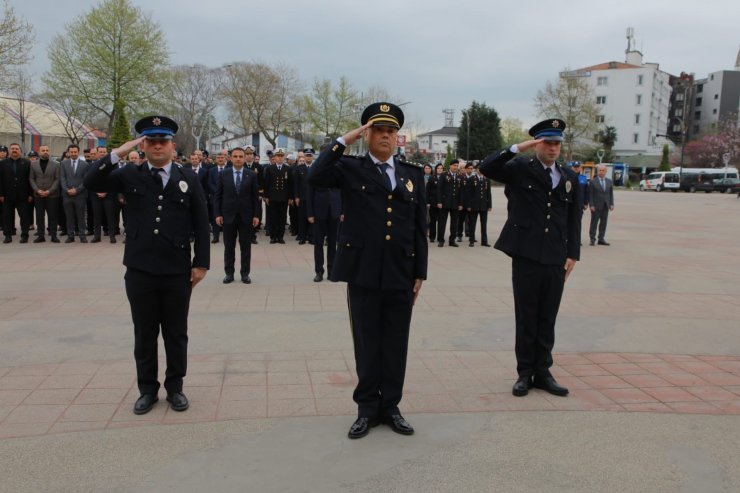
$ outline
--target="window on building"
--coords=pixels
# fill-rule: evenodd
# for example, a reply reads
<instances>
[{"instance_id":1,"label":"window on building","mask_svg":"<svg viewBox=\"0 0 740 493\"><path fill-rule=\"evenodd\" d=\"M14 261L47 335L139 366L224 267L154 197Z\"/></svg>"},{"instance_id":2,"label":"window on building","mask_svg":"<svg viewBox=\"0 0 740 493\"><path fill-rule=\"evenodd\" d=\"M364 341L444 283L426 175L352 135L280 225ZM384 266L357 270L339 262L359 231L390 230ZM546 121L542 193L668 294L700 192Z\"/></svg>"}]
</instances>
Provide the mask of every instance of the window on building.
<instances>
[{"instance_id":1,"label":"window on building","mask_svg":"<svg viewBox=\"0 0 740 493\"><path fill-rule=\"evenodd\" d=\"M675 101L680 102L684 100L684 93L676 93L675 96Z\"/></svg>"},{"instance_id":2,"label":"window on building","mask_svg":"<svg viewBox=\"0 0 740 493\"><path fill-rule=\"evenodd\" d=\"M714 74L711 74L710 76L710 80L714 81L712 80L714 80Z\"/></svg>"},{"instance_id":3,"label":"window on building","mask_svg":"<svg viewBox=\"0 0 740 493\"><path fill-rule=\"evenodd\" d=\"M714 97L715 100L718 100L719 95L717 94L715 94Z\"/></svg>"},{"instance_id":4,"label":"window on building","mask_svg":"<svg viewBox=\"0 0 740 493\"><path fill-rule=\"evenodd\" d=\"M695 106L701 106L702 102L702 98L701 97L697 97L699 98L696 98L696 101Z\"/></svg>"},{"instance_id":5,"label":"window on building","mask_svg":"<svg viewBox=\"0 0 740 493\"><path fill-rule=\"evenodd\" d=\"M605 116L603 115L597 115L595 120L597 124L598 123L604 123L605 121Z\"/></svg>"},{"instance_id":6,"label":"window on building","mask_svg":"<svg viewBox=\"0 0 740 493\"><path fill-rule=\"evenodd\" d=\"M606 86L607 84L608 78L606 77L598 77L597 80L597 86Z\"/></svg>"},{"instance_id":7,"label":"window on building","mask_svg":"<svg viewBox=\"0 0 740 493\"><path fill-rule=\"evenodd\" d=\"M697 88L696 92L698 93L702 93L703 91L703 84L699 84L698 86L697 84Z\"/></svg>"},{"instance_id":8,"label":"window on building","mask_svg":"<svg viewBox=\"0 0 740 493\"><path fill-rule=\"evenodd\" d=\"M641 105L642 103L642 96L643 95L640 94L636 95L636 103L637 105Z\"/></svg>"},{"instance_id":9,"label":"window on building","mask_svg":"<svg viewBox=\"0 0 740 493\"><path fill-rule=\"evenodd\" d=\"M717 108L713 109L713 114L717 114L717 109L715 109Z\"/></svg>"},{"instance_id":10,"label":"window on building","mask_svg":"<svg viewBox=\"0 0 740 493\"><path fill-rule=\"evenodd\" d=\"M640 114L635 114L634 119L634 123L637 125L641 124L640 123Z\"/></svg>"},{"instance_id":11,"label":"window on building","mask_svg":"<svg viewBox=\"0 0 740 493\"><path fill-rule=\"evenodd\" d=\"M644 77L643 75L638 75L637 78L637 84L639 85L643 85L643 81Z\"/></svg>"},{"instance_id":12,"label":"window on building","mask_svg":"<svg viewBox=\"0 0 740 493\"><path fill-rule=\"evenodd\" d=\"M682 117L683 115L683 109L681 108L677 108L674 113L674 116L678 117Z\"/></svg>"},{"instance_id":13,"label":"window on building","mask_svg":"<svg viewBox=\"0 0 740 493\"><path fill-rule=\"evenodd\" d=\"M596 104L605 104L606 102L606 96L597 96L596 99Z\"/></svg>"},{"instance_id":14,"label":"window on building","mask_svg":"<svg viewBox=\"0 0 740 493\"><path fill-rule=\"evenodd\" d=\"M633 142L634 144L638 144L639 142L639 135L638 133L634 133L633 136Z\"/></svg>"},{"instance_id":15,"label":"window on building","mask_svg":"<svg viewBox=\"0 0 740 493\"><path fill-rule=\"evenodd\" d=\"M681 125L679 124L674 124L672 128L672 131L675 132L681 132Z\"/></svg>"},{"instance_id":16,"label":"window on building","mask_svg":"<svg viewBox=\"0 0 740 493\"><path fill-rule=\"evenodd\" d=\"M449 142L446 140L442 140L441 142L442 144L446 144Z\"/></svg>"},{"instance_id":17,"label":"window on building","mask_svg":"<svg viewBox=\"0 0 740 493\"><path fill-rule=\"evenodd\" d=\"M699 111L695 111L694 118L695 119L700 119L701 117L701 112Z\"/></svg>"}]
</instances>

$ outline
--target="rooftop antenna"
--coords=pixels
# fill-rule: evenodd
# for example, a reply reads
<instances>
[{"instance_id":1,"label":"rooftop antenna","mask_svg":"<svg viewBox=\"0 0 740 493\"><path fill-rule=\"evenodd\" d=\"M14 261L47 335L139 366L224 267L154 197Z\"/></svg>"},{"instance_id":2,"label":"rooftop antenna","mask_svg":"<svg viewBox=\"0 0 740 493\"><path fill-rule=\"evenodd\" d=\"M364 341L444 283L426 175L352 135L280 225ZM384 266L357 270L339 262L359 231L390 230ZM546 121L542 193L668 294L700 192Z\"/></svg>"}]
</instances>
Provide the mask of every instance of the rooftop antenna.
<instances>
[{"instance_id":1,"label":"rooftop antenna","mask_svg":"<svg viewBox=\"0 0 740 493\"><path fill-rule=\"evenodd\" d=\"M444 126L447 127L453 127L454 125L454 109L446 108L448 109L443 109L443 113L445 116L445 120Z\"/></svg>"}]
</instances>

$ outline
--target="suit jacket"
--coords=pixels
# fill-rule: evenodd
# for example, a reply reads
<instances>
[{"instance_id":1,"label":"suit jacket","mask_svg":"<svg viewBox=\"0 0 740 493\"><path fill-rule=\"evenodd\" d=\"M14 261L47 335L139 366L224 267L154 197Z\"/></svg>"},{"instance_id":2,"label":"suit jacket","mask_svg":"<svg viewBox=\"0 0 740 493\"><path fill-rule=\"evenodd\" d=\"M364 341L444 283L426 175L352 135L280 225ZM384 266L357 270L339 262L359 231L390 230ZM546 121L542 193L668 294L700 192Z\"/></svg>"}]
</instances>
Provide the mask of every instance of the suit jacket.
<instances>
[{"instance_id":1,"label":"suit jacket","mask_svg":"<svg viewBox=\"0 0 740 493\"><path fill-rule=\"evenodd\" d=\"M264 171L263 167L259 164L253 161L251 164L245 162L244 168L256 173L258 181L258 191L261 196L264 192Z\"/></svg>"},{"instance_id":2,"label":"suit jacket","mask_svg":"<svg viewBox=\"0 0 740 493\"><path fill-rule=\"evenodd\" d=\"M426 279L427 273L428 244L426 236L427 220L425 191L422 167L395 158L396 188L389 192L377 167L368 154L362 157L344 156L344 145L334 140L310 167L309 184L315 187L341 188L344 219L340 226L336 255L330 279L343 281L367 288L386 290L411 289L415 279Z\"/></svg>"},{"instance_id":3,"label":"suit jacket","mask_svg":"<svg viewBox=\"0 0 740 493\"><path fill-rule=\"evenodd\" d=\"M60 171L61 167L59 162L53 159L49 159L45 172L41 169L40 160L31 163L30 170L30 178L29 176L30 185L34 193L40 190L46 190L50 191L49 198L60 197Z\"/></svg>"},{"instance_id":4,"label":"suit jacket","mask_svg":"<svg viewBox=\"0 0 740 493\"><path fill-rule=\"evenodd\" d=\"M307 210L307 217L314 217L318 221L332 219L339 219L342 211L341 194L340 190L335 188L330 188L314 187L308 183L308 192L305 199Z\"/></svg>"},{"instance_id":5,"label":"suit jacket","mask_svg":"<svg viewBox=\"0 0 740 493\"><path fill-rule=\"evenodd\" d=\"M307 180L309 168L307 165L296 165L293 174L293 196L302 200L306 200L308 193L308 180Z\"/></svg>"},{"instance_id":6,"label":"suit jacket","mask_svg":"<svg viewBox=\"0 0 740 493\"><path fill-rule=\"evenodd\" d=\"M512 256L520 256L546 265L564 265L566 258L580 259L580 233L582 209L578 206L578 179L574 172L556 164L561 175L560 182L556 188L552 190L548 175L537 158L525 156L518 156L506 149L490 155L484 159L479 168L482 174L506 185L505 192L508 199L508 218L494 247Z\"/></svg>"},{"instance_id":7,"label":"suit jacket","mask_svg":"<svg viewBox=\"0 0 740 493\"><path fill-rule=\"evenodd\" d=\"M85 179L86 186L93 192L124 193L127 213L126 226L126 241L123 262L127 267L155 275L187 274L192 267L209 268L210 241L208 211L205 196L195 173L175 163L171 166L171 175L164 189L153 179L147 161L139 165L128 164L122 168L112 164L110 154L93 164ZM191 233L194 237L192 261L190 239Z\"/></svg>"},{"instance_id":8,"label":"suit jacket","mask_svg":"<svg viewBox=\"0 0 740 493\"><path fill-rule=\"evenodd\" d=\"M64 159L61 164L60 183L61 181L61 193L64 198L69 197L67 191L71 188L75 188L77 192L76 197L87 197L87 191L84 182L84 178L87 171L91 164L81 159L77 159L77 167L74 174L72 168L72 161L69 159Z\"/></svg>"},{"instance_id":9,"label":"suit jacket","mask_svg":"<svg viewBox=\"0 0 740 493\"><path fill-rule=\"evenodd\" d=\"M191 164L190 168L197 176L202 189L206 195L207 198L209 194L208 179L209 170L205 165L201 164L198 169L197 174L193 169Z\"/></svg>"},{"instance_id":10,"label":"suit jacket","mask_svg":"<svg viewBox=\"0 0 740 493\"><path fill-rule=\"evenodd\" d=\"M465 179L459 171L454 177L450 172L443 172L438 178L436 190L437 192L437 200L434 205L442 203L442 209L457 210L459 206L463 204L462 198Z\"/></svg>"},{"instance_id":11,"label":"suit jacket","mask_svg":"<svg viewBox=\"0 0 740 493\"><path fill-rule=\"evenodd\" d=\"M281 171L278 170L278 166L273 164L268 166L265 171L264 178L264 193L265 197L274 202L286 202L293 199L293 192L290 175L292 174L291 167L286 164L282 164Z\"/></svg>"},{"instance_id":12,"label":"suit jacket","mask_svg":"<svg viewBox=\"0 0 740 493\"><path fill-rule=\"evenodd\" d=\"M605 178L605 188L602 189L598 176L595 176L591 181L589 185L589 206L599 210L612 207L614 205L613 188L612 182L609 178Z\"/></svg>"},{"instance_id":13,"label":"suit jacket","mask_svg":"<svg viewBox=\"0 0 740 493\"><path fill-rule=\"evenodd\" d=\"M15 172L13 168L13 160L9 157L0 162L0 197L4 197L9 200L26 202L32 195L32 190L29 182L30 170L30 162L24 158L20 158L16 161Z\"/></svg>"},{"instance_id":14,"label":"suit jacket","mask_svg":"<svg viewBox=\"0 0 740 493\"><path fill-rule=\"evenodd\" d=\"M260 217L260 202L258 190L258 178L256 173L246 169L242 169L241 185L238 194L235 183L235 168L227 168L219 174L217 188L213 204L215 218L222 216L225 224L231 224L238 215L244 223L251 225L253 217Z\"/></svg>"},{"instance_id":15,"label":"suit jacket","mask_svg":"<svg viewBox=\"0 0 740 493\"><path fill-rule=\"evenodd\" d=\"M492 206L492 198L490 182L486 177L475 175L468 177L464 190L463 203L465 210L470 209L473 211L488 211Z\"/></svg>"}]
</instances>

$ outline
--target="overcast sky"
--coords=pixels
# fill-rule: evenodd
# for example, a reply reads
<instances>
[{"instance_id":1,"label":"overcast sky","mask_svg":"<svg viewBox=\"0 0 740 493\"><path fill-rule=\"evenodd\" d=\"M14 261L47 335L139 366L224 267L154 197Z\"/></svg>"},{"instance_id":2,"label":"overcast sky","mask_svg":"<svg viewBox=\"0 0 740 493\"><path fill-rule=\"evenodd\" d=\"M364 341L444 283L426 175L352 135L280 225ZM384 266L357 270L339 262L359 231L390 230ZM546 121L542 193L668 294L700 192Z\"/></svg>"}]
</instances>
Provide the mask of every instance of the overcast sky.
<instances>
[{"instance_id":1,"label":"overcast sky","mask_svg":"<svg viewBox=\"0 0 740 493\"><path fill-rule=\"evenodd\" d=\"M712 71L733 69L740 44L740 3L736 0L713 0L706 2L678 0L601 1L569 0L558 2L538 0L501 1L489 0L373 0L268 0L132 0L163 26L171 53L171 63L217 66L236 61L284 62L296 67L308 86L316 76L335 80L345 74L357 89L379 84L409 103L404 108L407 120L418 130L432 130L443 126L443 108L454 108L456 125L462 112L474 99L492 105L502 117L518 117L527 125L539 120L532 106L533 95L564 68L578 68L608 61L624 61L626 27L632 27L646 62L658 62L662 70L677 75L684 70L702 78ZM38 77L48 66L46 53L49 42L69 22L98 3L93 0L10 0L18 13L36 25L36 43L31 70Z\"/></svg>"}]
</instances>

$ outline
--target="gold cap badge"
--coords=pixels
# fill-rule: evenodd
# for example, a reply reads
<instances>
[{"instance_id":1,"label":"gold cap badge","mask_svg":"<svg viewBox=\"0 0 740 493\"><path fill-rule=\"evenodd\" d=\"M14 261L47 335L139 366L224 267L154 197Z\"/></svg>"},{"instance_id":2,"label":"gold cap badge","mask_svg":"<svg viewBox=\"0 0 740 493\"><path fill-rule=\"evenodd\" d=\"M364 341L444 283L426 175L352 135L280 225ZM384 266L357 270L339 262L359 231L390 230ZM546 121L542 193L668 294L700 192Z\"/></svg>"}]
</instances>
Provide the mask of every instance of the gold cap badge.
<instances>
[{"instance_id":1,"label":"gold cap badge","mask_svg":"<svg viewBox=\"0 0 740 493\"><path fill-rule=\"evenodd\" d=\"M152 121L152 124L156 126L160 126L161 124L162 123L160 118L155 117Z\"/></svg>"},{"instance_id":2,"label":"gold cap badge","mask_svg":"<svg viewBox=\"0 0 740 493\"><path fill-rule=\"evenodd\" d=\"M391 106L384 104L380 106L380 110L383 112L389 112Z\"/></svg>"},{"instance_id":3,"label":"gold cap badge","mask_svg":"<svg viewBox=\"0 0 740 493\"><path fill-rule=\"evenodd\" d=\"M557 128L559 127L559 123L558 120L553 120L552 125L552 127Z\"/></svg>"}]
</instances>

